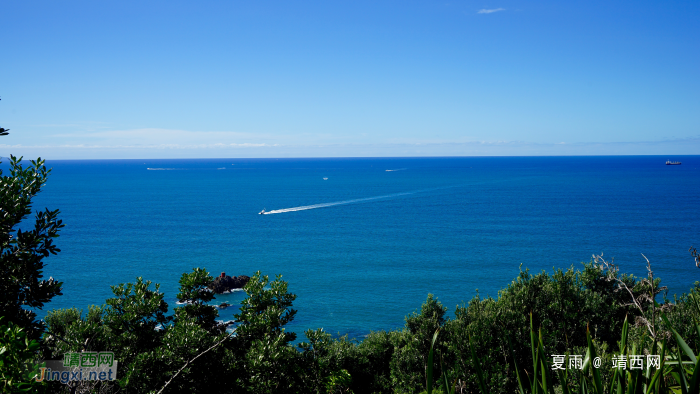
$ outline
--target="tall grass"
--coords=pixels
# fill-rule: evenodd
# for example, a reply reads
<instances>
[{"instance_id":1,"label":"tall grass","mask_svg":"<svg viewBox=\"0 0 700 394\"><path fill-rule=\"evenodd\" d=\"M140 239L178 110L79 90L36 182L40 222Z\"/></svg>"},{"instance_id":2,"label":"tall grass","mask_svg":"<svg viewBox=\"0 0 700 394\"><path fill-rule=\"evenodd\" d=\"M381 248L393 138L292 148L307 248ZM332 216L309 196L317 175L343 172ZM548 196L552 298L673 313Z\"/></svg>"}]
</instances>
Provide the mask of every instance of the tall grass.
<instances>
[{"instance_id":1,"label":"tall grass","mask_svg":"<svg viewBox=\"0 0 700 394\"><path fill-rule=\"evenodd\" d=\"M667 346L667 339L659 340L645 336L636 344L630 344L628 320L624 320L617 356L624 356L625 360L630 360L629 356L642 355L659 355L660 359L659 367L646 365L646 369L616 368L606 383L599 369L600 363L595 344L588 329L586 333L587 344L586 353L582 361L582 368L575 373L569 373L569 369L556 369L556 375L550 361L553 357L546 355L542 329L535 330L532 314L530 316L530 344L533 369L529 371L519 368L512 345L509 340L509 347L520 394L696 394L700 394L700 359L671 324L663 312L660 317L675 347ZM484 372L470 336L469 343L479 392L486 394L492 392L485 383ZM433 393L435 381L433 375L435 344L440 328L433 336L429 353L426 374L427 378L426 393ZM454 394L456 390L456 381L440 360L442 374L438 380L441 392ZM700 306L694 298L692 302L700 313ZM694 321L695 330L700 334L700 325Z\"/></svg>"}]
</instances>

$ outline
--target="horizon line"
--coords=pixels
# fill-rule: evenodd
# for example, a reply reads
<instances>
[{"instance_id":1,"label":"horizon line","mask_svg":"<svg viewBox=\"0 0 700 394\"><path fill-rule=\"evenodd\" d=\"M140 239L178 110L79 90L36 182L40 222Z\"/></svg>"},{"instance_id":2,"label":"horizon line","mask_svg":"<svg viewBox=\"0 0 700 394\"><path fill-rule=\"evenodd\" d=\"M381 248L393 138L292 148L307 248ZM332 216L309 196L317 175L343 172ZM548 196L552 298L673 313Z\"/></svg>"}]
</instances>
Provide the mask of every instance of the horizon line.
<instances>
[{"instance_id":1,"label":"horizon line","mask_svg":"<svg viewBox=\"0 0 700 394\"><path fill-rule=\"evenodd\" d=\"M666 157L670 156L677 157L691 157L700 156L700 154L606 154L588 155L582 154L580 155L447 155L441 156L437 155L423 156L325 156L327 157L315 156L281 157L225 157L209 158L205 157L195 158L182 157L174 158L102 158L54 159L43 158L43 160L52 161L123 161L156 160L281 160L297 160L314 159L318 160L341 159L412 159L453 158L498 158L559 157ZM0 156L0 160L5 159L9 159L9 156ZM24 160L35 160L33 159L28 159L23 156L14 156L20 157Z\"/></svg>"}]
</instances>

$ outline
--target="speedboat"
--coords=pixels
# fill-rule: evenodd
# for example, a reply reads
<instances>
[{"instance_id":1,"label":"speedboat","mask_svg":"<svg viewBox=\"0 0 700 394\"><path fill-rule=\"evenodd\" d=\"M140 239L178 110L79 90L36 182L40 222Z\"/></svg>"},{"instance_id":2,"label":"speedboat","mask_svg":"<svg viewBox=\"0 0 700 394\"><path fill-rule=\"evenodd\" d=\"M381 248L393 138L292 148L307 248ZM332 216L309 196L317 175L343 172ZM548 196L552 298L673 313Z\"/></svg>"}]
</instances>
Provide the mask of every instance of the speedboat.
<instances>
[{"instance_id":1,"label":"speedboat","mask_svg":"<svg viewBox=\"0 0 700 394\"><path fill-rule=\"evenodd\" d=\"M264 209L260 212L258 213L261 215L265 213L265 209Z\"/></svg>"}]
</instances>

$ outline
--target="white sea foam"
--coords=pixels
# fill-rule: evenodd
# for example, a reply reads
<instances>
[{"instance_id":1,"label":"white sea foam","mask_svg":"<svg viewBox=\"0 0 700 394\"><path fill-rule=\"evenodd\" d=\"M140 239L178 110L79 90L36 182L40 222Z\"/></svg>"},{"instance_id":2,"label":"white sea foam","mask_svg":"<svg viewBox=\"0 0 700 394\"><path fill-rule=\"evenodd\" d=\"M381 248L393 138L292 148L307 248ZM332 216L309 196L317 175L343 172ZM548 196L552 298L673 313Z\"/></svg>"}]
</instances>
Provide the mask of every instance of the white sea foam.
<instances>
[{"instance_id":1,"label":"white sea foam","mask_svg":"<svg viewBox=\"0 0 700 394\"><path fill-rule=\"evenodd\" d=\"M406 168L402 168L398 169L388 169L384 171L389 172L402 171L408 169Z\"/></svg>"},{"instance_id":2,"label":"white sea foam","mask_svg":"<svg viewBox=\"0 0 700 394\"><path fill-rule=\"evenodd\" d=\"M222 294L229 294L235 292L246 291L242 288L236 288L234 289L226 290L221 293Z\"/></svg>"},{"instance_id":3,"label":"white sea foam","mask_svg":"<svg viewBox=\"0 0 700 394\"><path fill-rule=\"evenodd\" d=\"M382 199L397 197L414 194L420 191L413 191L411 192L405 192L386 195L372 197L356 199L347 200L335 202L310 205L283 209L273 210L262 213L265 215L282 213L299 211L313 209L329 207L333 206L357 203L367 202Z\"/></svg>"}]
</instances>

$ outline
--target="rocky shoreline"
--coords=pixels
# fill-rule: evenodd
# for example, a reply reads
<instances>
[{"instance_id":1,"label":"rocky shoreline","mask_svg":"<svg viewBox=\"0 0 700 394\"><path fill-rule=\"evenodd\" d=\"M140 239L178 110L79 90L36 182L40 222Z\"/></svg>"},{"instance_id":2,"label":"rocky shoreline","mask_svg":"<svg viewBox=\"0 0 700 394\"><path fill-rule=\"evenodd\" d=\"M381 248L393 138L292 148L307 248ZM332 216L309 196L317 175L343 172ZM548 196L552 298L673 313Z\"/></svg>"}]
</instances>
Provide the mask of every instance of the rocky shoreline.
<instances>
[{"instance_id":1,"label":"rocky shoreline","mask_svg":"<svg viewBox=\"0 0 700 394\"><path fill-rule=\"evenodd\" d=\"M231 277L222 272L220 276L210 283L208 287L215 293L219 294L237 289L241 289L247 284L251 277L243 275Z\"/></svg>"}]
</instances>

